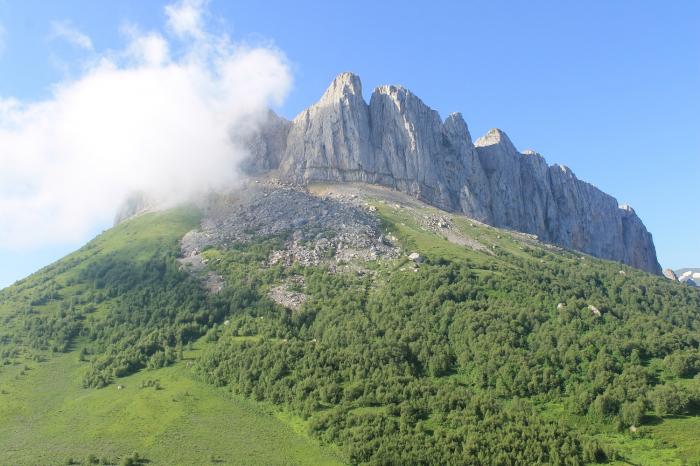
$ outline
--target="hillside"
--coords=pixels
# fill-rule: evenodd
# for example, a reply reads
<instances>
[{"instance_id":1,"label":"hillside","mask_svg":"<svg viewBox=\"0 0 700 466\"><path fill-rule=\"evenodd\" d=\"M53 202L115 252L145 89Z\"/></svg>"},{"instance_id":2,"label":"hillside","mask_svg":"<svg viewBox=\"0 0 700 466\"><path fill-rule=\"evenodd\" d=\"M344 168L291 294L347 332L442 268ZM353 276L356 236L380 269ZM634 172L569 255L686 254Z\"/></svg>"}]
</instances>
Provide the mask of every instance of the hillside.
<instances>
[{"instance_id":1,"label":"hillside","mask_svg":"<svg viewBox=\"0 0 700 466\"><path fill-rule=\"evenodd\" d=\"M145 214L122 222L75 253L0 292L0 464L64 464L71 458L82 464L104 457L107 463L139 464L132 452L154 464L397 464L581 464L610 461L622 464L680 464L700 460L700 352L700 291L639 270L540 242L530 235L494 228L454 213L442 211L400 193L363 184L313 185L307 190L262 180L239 192L209 200L206 205Z\"/></svg>"},{"instance_id":2,"label":"hillside","mask_svg":"<svg viewBox=\"0 0 700 466\"><path fill-rule=\"evenodd\" d=\"M185 312L196 309L192 303L205 303L206 297L186 274L177 273L174 258L179 249L178 240L190 229L198 225L200 214L192 207L143 216L103 234L73 254L0 292L0 465L75 464L135 464L134 451L154 465L194 464L340 464L335 453L321 448L299 429L293 416L281 417L276 411L199 381L193 376L191 366L207 344L196 339L211 326L193 324L198 317L178 319L178 324L158 305L172 305ZM83 387L100 383L89 382L92 353L104 353L107 348L122 355L131 343L157 337L158 342L141 354L145 360L155 361L161 354L156 349L169 348L168 359L146 369L136 361L129 369L112 370L103 389ZM179 333L180 347L160 340L161 332ZM120 308L135 299L139 301L137 309ZM122 309L131 314L123 319ZM175 349L182 352L170 358ZM140 287L138 280L148 280Z\"/></svg>"}]
</instances>

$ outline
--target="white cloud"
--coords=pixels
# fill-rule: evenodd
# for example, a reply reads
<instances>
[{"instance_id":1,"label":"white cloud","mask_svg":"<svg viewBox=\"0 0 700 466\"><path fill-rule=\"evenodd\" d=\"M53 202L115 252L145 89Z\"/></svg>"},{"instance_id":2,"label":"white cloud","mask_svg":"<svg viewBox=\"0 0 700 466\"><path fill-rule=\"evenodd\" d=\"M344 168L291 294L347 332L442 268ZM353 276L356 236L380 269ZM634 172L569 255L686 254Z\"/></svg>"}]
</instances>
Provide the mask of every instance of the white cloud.
<instances>
[{"instance_id":1,"label":"white cloud","mask_svg":"<svg viewBox=\"0 0 700 466\"><path fill-rule=\"evenodd\" d=\"M143 33L134 25L128 25L121 28L124 35L128 37L129 43L124 53L125 57L136 63L148 64L157 66L165 64L170 58L170 48L168 42L159 34L155 32Z\"/></svg>"},{"instance_id":2,"label":"white cloud","mask_svg":"<svg viewBox=\"0 0 700 466\"><path fill-rule=\"evenodd\" d=\"M56 84L49 100L28 103L11 98L0 101L0 250L82 240L90 230L111 220L118 206L131 191L146 190L156 197L179 201L212 188L224 187L238 178L238 162L247 155L241 140L263 120L270 105L281 103L291 86L291 76L284 55L272 47L253 47L232 43L227 36L212 36L199 24L200 37L193 34L185 42L185 53L176 57L170 52L171 44L158 32L139 33L134 27L129 30L128 42L122 50L98 54L93 64L78 78Z\"/></svg>"},{"instance_id":3,"label":"white cloud","mask_svg":"<svg viewBox=\"0 0 700 466\"><path fill-rule=\"evenodd\" d=\"M54 21L51 25L51 38L59 38L65 40L75 46L85 50L93 51L93 44L91 38L74 27L67 21Z\"/></svg>"},{"instance_id":4,"label":"white cloud","mask_svg":"<svg viewBox=\"0 0 700 466\"><path fill-rule=\"evenodd\" d=\"M204 8L208 0L180 0L179 2L166 6L165 11L168 19L167 24L170 29L176 34L181 37L187 37L200 38L204 36L203 19Z\"/></svg>"}]
</instances>

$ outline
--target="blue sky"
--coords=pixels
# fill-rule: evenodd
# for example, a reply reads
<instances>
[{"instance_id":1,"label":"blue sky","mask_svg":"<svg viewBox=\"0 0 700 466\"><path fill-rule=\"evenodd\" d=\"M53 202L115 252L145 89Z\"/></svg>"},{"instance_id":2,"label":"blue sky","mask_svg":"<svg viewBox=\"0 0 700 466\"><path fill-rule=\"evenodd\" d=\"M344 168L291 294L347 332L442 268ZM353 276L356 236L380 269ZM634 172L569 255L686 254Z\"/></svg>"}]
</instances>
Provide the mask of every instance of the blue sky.
<instances>
[{"instance_id":1,"label":"blue sky","mask_svg":"<svg viewBox=\"0 0 700 466\"><path fill-rule=\"evenodd\" d=\"M700 2L690 1L665 2L629 1L569 2L551 1L436 1L413 5L406 1L368 2L267 1L253 2L210 0L206 19L210 29L226 33L235 41L276 47L286 56L294 82L278 111L289 118L316 100L335 75L344 70L361 75L366 98L377 84L396 83L405 85L444 116L453 111L462 112L475 138L494 126L505 130L519 149L533 148L544 155L549 162L569 165L579 177L633 206L654 236L660 263L665 267L700 266L700 207L698 200L700 168ZM117 2L72 1L0 0L0 98L34 102L52 97L52 85L79 77L87 53L124 48L124 24L137 25L141 31L164 30L164 2L121 1ZM85 230L81 237L55 244L46 241L21 248L0 245L0 288L73 250L110 224L111 212ZM89 46L60 33L60 25L89 37Z\"/></svg>"}]
</instances>

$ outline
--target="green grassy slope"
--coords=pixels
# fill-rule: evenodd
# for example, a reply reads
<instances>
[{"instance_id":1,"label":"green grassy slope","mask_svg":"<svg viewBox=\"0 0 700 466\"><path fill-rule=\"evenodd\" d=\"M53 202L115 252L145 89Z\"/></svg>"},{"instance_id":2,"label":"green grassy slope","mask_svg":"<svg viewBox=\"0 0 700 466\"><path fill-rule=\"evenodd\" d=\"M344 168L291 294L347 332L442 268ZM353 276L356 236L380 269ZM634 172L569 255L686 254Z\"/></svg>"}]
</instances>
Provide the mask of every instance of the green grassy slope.
<instances>
[{"instance_id":1,"label":"green grassy slope","mask_svg":"<svg viewBox=\"0 0 700 466\"><path fill-rule=\"evenodd\" d=\"M333 456L274 416L272 412L249 401L233 397L230 393L195 380L186 366L189 360L197 356L197 351L186 352L185 360L167 368L143 372L119 379L123 389L118 390L116 385L100 390L80 388L81 364L73 352L40 364L29 363L30 370L18 366L0 372L0 385L5 391L0 404L0 464L65 464L70 459L83 464L91 454L115 464L136 451L155 465L230 464L338 464ZM143 382L158 379L161 389L151 387L140 388Z\"/></svg>"},{"instance_id":2,"label":"green grassy slope","mask_svg":"<svg viewBox=\"0 0 700 466\"><path fill-rule=\"evenodd\" d=\"M95 282L81 279L80 274L91 266L102 262L106 259L116 259L135 264L143 263L158 250L175 248L183 234L199 225L199 214L195 209L181 208L165 213L149 214L125 223L106 231L77 251L4 289L0 291L0 337L12 335L17 341L22 338L23 328L33 316L45 323L47 319L53 320L79 307L83 308L78 316L72 316L79 319L98 317L110 304L100 295ZM32 345L26 341L18 342L17 349L24 352L25 356L46 354L46 350L57 350L55 340L47 339L40 344Z\"/></svg>"},{"instance_id":3,"label":"green grassy slope","mask_svg":"<svg viewBox=\"0 0 700 466\"><path fill-rule=\"evenodd\" d=\"M449 215L457 232L486 246L479 252L422 227L421 218L445 214L428 207L402 208L373 199L388 232L397 237L406 252L418 251L426 260L417 267L406 258L360 264L346 273L333 273L323 266L264 266L268 253L281 245L280 238L263 239L252 245L206 251L210 266L229 284L221 294L209 297L176 263L179 238L199 223L199 213L190 207L138 217L106 232L75 253L0 292L0 464L64 464L71 458L84 464L91 454L117 464L135 451L154 464L293 464L455 462L463 464L518 463L581 464L606 457L616 464L692 464L699 460L700 292L615 263L543 245L525 237ZM267 298L269 288L300 277L307 300L298 312L287 311ZM162 389L140 386L157 379ZM592 315L589 304L601 309L601 316Z\"/></svg>"},{"instance_id":4,"label":"green grassy slope","mask_svg":"<svg viewBox=\"0 0 700 466\"><path fill-rule=\"evenodd\" d=\"M275 416L276 412L196 380L190 366L203 342L190 343L181 360L168 367L143 371L124 377L103 389L83 388L83 379L88 363L80 360L79 351L91 345L78 331L63 344L64 336L49 331L27 339L26 325L34 321L56 324L72 317L97 328L114 307L118 297L98 296L104 289L80 276L82 272L108 258L135 265L148 262L157 250L173 249L184 233L198 225L199 215L194 209L178 209L166 213L152 214L134 219L104 233L77 252L0 292L0 397L0 465L42 464L65 464L72 459L77 464L85 464L91 455L110 464L120 464L135 452L155 465L232 464L337 464L337 459L300 430L295 417L287 417L284 422ZM158 380L162 389L140 388L143 381Z\"/></svg>"}]
</instances>

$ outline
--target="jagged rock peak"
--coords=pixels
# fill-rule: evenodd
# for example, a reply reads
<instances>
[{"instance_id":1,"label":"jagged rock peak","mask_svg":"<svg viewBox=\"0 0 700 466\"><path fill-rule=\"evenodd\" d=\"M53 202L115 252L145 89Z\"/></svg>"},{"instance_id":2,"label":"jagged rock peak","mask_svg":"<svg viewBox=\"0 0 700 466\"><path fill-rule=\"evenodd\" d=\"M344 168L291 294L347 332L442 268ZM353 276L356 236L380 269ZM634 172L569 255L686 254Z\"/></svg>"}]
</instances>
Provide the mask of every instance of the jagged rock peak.
<instances>
[{"instance_id":1,"label":"jagged rock peak","mask_svg":"<svg viewBox=\"0 0 700 466\"><path fill-rule=\"evenodd\" d=\"M403 95L412 94L412 92L403 86L401 85L390 84L386 84L375 87L373 93L385 94L396 95Z\"/></svg>"},{"instance_id":2,"label":"jagged rock peak","mask_svg":"<svg viewBox=\"0 0 700 466\"><path fill-rule=\"evenodd\" d=\"M350 72L343 72L336 77L321 98L321 102L336 101L345 96L352 95L362 97L362 84L359 76Z\"/></svg>"},{"instance_id":3,"label":"jagged rock peak","mask_svg":"<svg viewBox=\"0 0 700 466\"><path fill-rule=\"evenodd\" d=\"M459 112L453 112L445 119L444 123L444 127L449 131L453 133L459 137L464 139L463 142L470 146L474 143L472 143L471 135L468 129L468 126L461 113Z\"/></svg>"},{"instance_id":4,"label":"jagged rock peak","mask_svg":"<svg viewBox=\"0 0 700 466\"><path fill-rule=\"evenodd\" d=\"M497 128L493 128L485 134L477 139L474 144L477 147L484 147L498 144L510 147L515 151L515 147L505 132Z\"/></svg>"},{"instance_id":5,"label":"jagged rock peak","mask_svg":"<svg viewBox=\"0 0 700 466\"><path fill-rule=\"evenodd\" d=\"M560 164L556 164L556 163L551 166L551 170L554 171L559 171L564 175L568 177L573 178L575 179L576 177L572 170L566 165Z\"/></svg>"},{"instance_id":6,"label":"jagged rock peak","mask_svg":"<svg viewBox=\"0 0 700 466\"><path fill-rule=\"evenodd\" d=\"M678 281L678 277L675 272L671 269L669 268L665 268L662 273L665 277L673 281Z\"/></svg>"},{"instance_id":7,"label":"jagged rock peak","mask_svg":"<svg viewBox=\"0 0 700 466\"><path fill-rule=\"evenodd\" d=\"M417 106L428 108L428 106L417 96L408 89L400 85L384 85L374 88L372 99L376 101L377 97L385 96L389 98L400 112L404 111L409 103L414 103L419 105Z\"/></svg>"},{"instance_id":8,"label":"jagged rock peak","mask_svg":"<svg viewBox=\"0 0 700 466\"><path fill-rule=\"evenodd\" d=\"M466 123L461 112L451 112L445 120L447 121L450 120L454 120L463 124L466 126Z\"/></svg>"},{"instance_id":9,"label":"jagged rock peak","mask_svg":"<svg viewBox=\"0 0 700 466\"><path fill-rule=\"evenodd\" d=\"M633 210L619 207L616 200L588 183L579 180L568 167L561 165L548 166L543 157L533 151L519 152L505 133L494 128L473 143L464 119L457 112L444 119L409 90L402 86L386 85L375 88L368 103L363 99L360 78L352 73L341 73L333 81L321 100L301 113L290 123L280 122L269 132L275 139L269 144L258 144L264 167L278 167L280 179L297 183L328 182L363 182L383 185L409 194L445 210L459 212L488 224L538 235L542 240L608 259L617 260L653 273L661 274L651 236Z\"/></svg>"},{"instance_id":10,"label":"jagged rock peak","mask_svg":"<svg viewBox=\"0 0 700 466\"><path fill-rule=\"evenodd\" d=\"M527 149L523 151L522 150L521 154L525 160L536 161L535 163L543 164L543 165L549 167L543 155L536 151L531 149Z\"/></svg>"},{"instance_id":11,"label":"jagged rock peak","mask_svg":"<svg viewBox=\"0 0 700 466\"><path fill-rule=\"evenodd\" d=\"M624 204L619 205L619 208L632 214L636 214L635 210L628 204L626 203L622 203Z\"/></svg>"}]
</instances>

